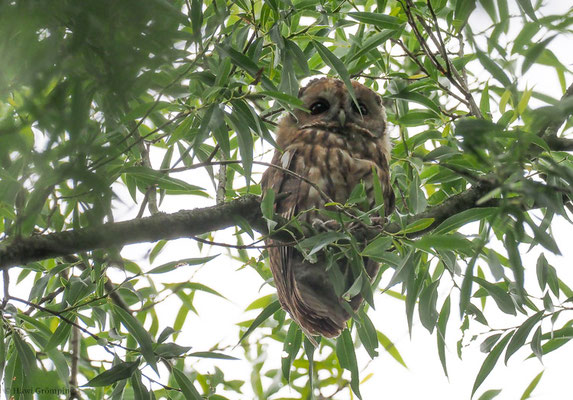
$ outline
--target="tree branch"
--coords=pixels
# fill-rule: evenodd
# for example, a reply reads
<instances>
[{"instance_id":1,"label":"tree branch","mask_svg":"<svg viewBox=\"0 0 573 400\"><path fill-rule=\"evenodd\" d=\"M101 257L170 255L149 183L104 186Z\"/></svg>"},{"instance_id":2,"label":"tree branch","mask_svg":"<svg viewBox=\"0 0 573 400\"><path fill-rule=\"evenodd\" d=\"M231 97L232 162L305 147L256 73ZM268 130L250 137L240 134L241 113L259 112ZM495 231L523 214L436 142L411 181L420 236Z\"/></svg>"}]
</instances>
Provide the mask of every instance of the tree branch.
<instances>
[{"instance_id":1,"label":"tree branch","mask_svg":"<svg viewBox=\"0 0 573 400\"><path fill-rule=\"evenodd\" d=\"M236 224L236 217L241 217L246 220L258 231L265 231L267 225L262 219L259 204L259 197L248 195L222 205L191 210L184 210L171 214L160 213L150 217L114 223L105 224L93 227L22 238L7 239L0 243L0 269L44 259L74 254L79 252L143 242L151 242L163 239L174 239L195 236L203 233L227 228Z\"/></svg>"}]
</instances>

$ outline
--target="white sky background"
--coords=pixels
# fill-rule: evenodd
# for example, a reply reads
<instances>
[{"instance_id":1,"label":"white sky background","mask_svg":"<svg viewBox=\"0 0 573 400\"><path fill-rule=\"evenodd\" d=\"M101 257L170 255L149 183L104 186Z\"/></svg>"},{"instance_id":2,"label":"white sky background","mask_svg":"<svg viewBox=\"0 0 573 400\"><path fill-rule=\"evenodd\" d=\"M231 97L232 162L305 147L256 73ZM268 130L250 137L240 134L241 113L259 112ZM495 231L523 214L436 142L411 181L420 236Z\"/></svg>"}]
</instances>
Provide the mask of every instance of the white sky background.
<instances>
[{"instance_id":1,"label":"white sky background","mask_svg":"<svg viewBox=\"0 0 573 400\"><path fill-rule=\"evenodd\" d=\"M469 343L472 334L484 333L483 326L474 321L464 340L463 361L456 356L456 343L461 337L457 291L454 289L446 342L449 380L444 376L437 352L435 331L431 336L421 324L415 310L412 339L408 334L404 302L385 295L377 295L376 310L369 310L369 314L377 329L386 334L396 345L409 369L404 368L379 347L380 356L368 364L369 357L363 348L357 349L362 378L373 372L374 376L360 387L364 399L458 399L469 398L475 378L486 355L479 350L479 344L487 335ZM245 307L260 296L275 292L249 267L239 270L241 264L224 255L225 248L211 248L209 254L223 253L220 257L202 267L185 267L178 270L180 275L176 278L171 274L157 277L170 282L190 280L204 283L228 297L228 301L203 293L197 293L194 302L200 316L190 314L177 343L194 347L193 351L207 350L216 345L229 347L226 353L244 359L240 361L217 361L228 379L244 379L243 396L229 392L225 393L230 399L253 398L249 380L252 366L245 359L240 348L230 351L239 338L236 323L254 318L260 310L244 312ZM489 389L504 389L496 399L518 399L532 379L544 369L544 374L531 399L556 399L569 398L573 392L570 364L572 347L570 343L543 358L544 366L536 359L524 360L530 353L528 346L514 355L505 367L501 357L495 369L481 386L474 398ZM567 283L573 285L572 261L573 249L570 245L571 225L557 218L552 226L563 256L558 257L545 251L549 263L558 269L559 277ZM535 64L520 82L520 90L526 87L558 97L562 94L555 72L550 68ZM172 260L200 256L196 244L191 240L183 239L170 242L150 268ZM491 327L503 328L520 325L526 317L521 315L513 318L498 311L491 298L485 312ZM573 63L572 36L558 36L549 46L569 68ZM534 294L539 292L535 272L538 250L525 253L527 247L522 247L522 258L526 268L526 284ZM190 205L178 197L170 197L160 206L163 212L213 205L213 201L195 197ZM172 326L179 306L179 300L173 298L157 307L161 322ZM122 253L127 258L133 259L145 268L149 244L127 246ZM264 368L279 368L282 346L273 341L268 341L268 359ZM573 5L573 0L546 1L545 15L563 13ZM472 27L485 27L492 24L485 11L479 7L471 16ZM210 187L207 178L194 173L178 176L194 184ZM214 372L211 360L197 360L192 366L203 373ZM230 230L215 233L215 241L234 243ZM441 284L438 308L451 288L449 284ZM126 210L120 219L130 219L137 213L137 209ZM284 397L296 396L296 392L286 388L280 392ZM538 107L544 105L532 98L529 106ZM336 398L351 398L347 391ZM544 333L550 329L548 323L543 324ZM481 261L480 266L488 273L488 267ZM518 33L515 19L511 27ZM567 84L571 84L572 80L569 74ZM207 255L204 248L202 256ZM118 276L116 282L123 278Z\"/></svg>"},{"instance_id":2,"label":"white sky background","mask_svg":"<svg viewBox=\"0 0 573 400\"><path fill-rule=\"evenodd\" d=\"M223 394L231 399L253 399L250 383L251 364L245 359L241 348L230 350L238 341L238 329L236 323L254 318L261 310L244 312L245 307L258 297L275 292L271 286L265 285L259 275L250 267L239 269L242 264L225 256L226 249L214 247L199 252L196 243L188 238L169 242L150 267L147 254L154 244L139 244L125 247L121 255L136 262L146 271L163 263L179 259L222 253L220 257L204 266L187 266L168 274L155 276L158 288L161 282L200 282L222 293L228 300L200 292L196 294L194 304L200 316L191 313L176 343L193 347L192 351L205 351L215 346L228 348L225 353L239 357L242 361L230 361L193 359L193 367L202 373L214 373L213 365L217 365L224 371L226 380L235 379L244 380L243 396L229 391ZM437 352L436 333L430 335L419 321L416 308L411 339L408 333L404 302L385 295L378 295L375 302L376 310L369 310L368 314L377 328L394 342L408 367L404 368L379 347L379 358L371 362L364 348L357 349L362 378L373 372L372 378L360 386L363 399L468 399L476 376L486 355L479 351L479 344L487 335L481 337L464 348L462 361L456 355L456 343L460 337L460 326L458 298L453 294L450 319L446 337L449 380L444 376ZM529 347L516 353L505 367L501 358L496 367L477 392L475 399L487 389L504 389L496 399L518 399L532 379L541 371L546 370L531 399L557 399L570 398L573 391L570 366L572 345L570 343L543 358L544 366L536 359L524 360L530 354ZM548 262L557 268L559 277L573 287L573 248L570 244L572 229L568 223L556 219L552 227L563 256L557 257L546 251ZM561 91L555 72L550 68L534 64L520 83L520 90L526 86L559 98ZM172 196L165 199L160 208L162 212L168 212L213 205L215 200ZM520 325L526 317L511 318L499 311L490 299L485 314L491 326L501 328ZM566 66L573 66L572 36L557 36L549 46ZM181 302L173 296L156 307L162 327L172 326ZM526 268L526 284L533 293L539 293L535 272L535 265L539 251L524 253L528 248L522 247L522 258ZM125 203L116 203L117 221L135 218L139 206L127 209L125 204L133 204L125 189L118 189L118 193ZM282 345L269 340L268 357L265 368L280 368ZM573 5L573 0L547 0L544 15L563 13ZM211 186L205 173L195 172L176 176L211 190ZM480 6L471 16L471 22L474 27L489 26L491 22ZM234 243L233 229L215 233L215 241ZM439 309L451 287L444 278L444 284L440 285ZM466 345L471 335L483 332L479 323L472 321L472 330L466 334ZM297 393L287 387L280 392L285 397L296 397ZM121 282L126 275L116 272L111 275L115 282ZM351 397L347 390L336 397L342 399ZM536 107L544 105L532 98L530 105ZM158 168L161 159L160 153L153 165ZM15 293L27 293L21 285ZM571 85L573 78L568 74L566 83ZM482 262L481 266L487 274L489 268ZM544 333L551 327L544 323ZM258 257L258 251L252 251L253 256ZM260 167L253 166L256 171L262 171ZM12 269L13 276L20 271ZM148 368L150 376L156 378ZM264 381L265 388L270 381Z\"/></svg>"}]
</instances>

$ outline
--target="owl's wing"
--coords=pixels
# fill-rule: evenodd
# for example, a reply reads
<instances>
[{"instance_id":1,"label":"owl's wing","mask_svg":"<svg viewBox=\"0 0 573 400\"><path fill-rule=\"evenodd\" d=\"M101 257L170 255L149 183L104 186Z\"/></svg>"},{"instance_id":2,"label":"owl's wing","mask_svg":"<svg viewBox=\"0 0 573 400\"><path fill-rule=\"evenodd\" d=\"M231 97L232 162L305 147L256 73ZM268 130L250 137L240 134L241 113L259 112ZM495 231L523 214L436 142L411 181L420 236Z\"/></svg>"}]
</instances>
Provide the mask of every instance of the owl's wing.
<instances>
[{"instance_id":1,"label":"owl's wing","mask_svg":"<svg viewBox=\"0 0 573 400\"><path fill-rule=\"evenodd\" d=\"M270 167L265 172L261 181L261 187L264 195L269 188L274 190L276 196L279 194L286 196L278 199L275 203L275 212L284 218L289 219L296 215L297 209L297 201L300 191L301 180L296 178L283 170L292 170L295 166L293 162L296 154L296 149L287 149L284 153L276 150L271 164L281 167L282 169ZM293 307L284 303L289 297L287 293L287 282L290 282L290 287L294 287L292 270L288 268L289 262L293 257L294 249L290 246L269 247L269 257L271 268L274 274L279 274L283 279L274 279L283 307L288 310L292 310ZM274 244L271 239L267 243Z\"/></svg>"}]
</instances>

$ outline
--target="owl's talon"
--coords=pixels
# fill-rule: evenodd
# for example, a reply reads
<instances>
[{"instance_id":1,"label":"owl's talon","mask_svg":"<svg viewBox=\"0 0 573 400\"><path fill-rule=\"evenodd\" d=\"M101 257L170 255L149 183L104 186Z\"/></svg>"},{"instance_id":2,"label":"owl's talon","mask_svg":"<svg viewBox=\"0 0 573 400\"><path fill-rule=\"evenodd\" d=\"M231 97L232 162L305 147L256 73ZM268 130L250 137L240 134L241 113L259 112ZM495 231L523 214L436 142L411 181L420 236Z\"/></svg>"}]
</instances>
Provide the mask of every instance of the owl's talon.
<instances>
[{"instance_id":1,"label":"owl's talon","mask_svg":"<svg viewBox=\"0 0 573 400\"><path fill-rule=\"evenodd\" d=\"M313 220L311 225L313 229L319 232L324 232L340 230L341 226L339 222L335 220L330 220L324 221L318 218Z\"/></svg>"}]
</instances>

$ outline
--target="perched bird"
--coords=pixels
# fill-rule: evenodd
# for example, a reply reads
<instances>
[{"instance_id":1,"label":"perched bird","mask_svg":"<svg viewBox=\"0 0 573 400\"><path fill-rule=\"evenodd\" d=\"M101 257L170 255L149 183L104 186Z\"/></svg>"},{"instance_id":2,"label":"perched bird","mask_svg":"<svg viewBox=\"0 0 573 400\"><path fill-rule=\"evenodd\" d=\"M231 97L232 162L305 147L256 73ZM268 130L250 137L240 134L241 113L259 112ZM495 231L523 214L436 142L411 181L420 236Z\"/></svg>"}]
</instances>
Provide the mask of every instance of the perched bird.
<instances>
[{"instance_id":1,"label":"perched bird","mask_svg":"<svg viewBox=\"0 0 573 400\"><path fill-rule=\"evenodd\" d=\"M390 148L385 111L380 96L359 82L352 82L356 103L352 98L345 84L340 80L329 78L311 80L306 87L300 89L299 96L308 112L298 109L282 118L279 124L276 141L280 150L275 151L272 163L280 168L269 167L263 176L261 184L264 194L270 187L278 196L274 207L277 214L289 219L295 216L304 223L329 225L328 218L320 214L316 209L323 208L327 200L324 195L336 202L345 203L356 185L363 182L370 207L375 206L373 179L378 179L382 188L386 216L394 209L394 193L390 184L389 166ZM350 316L343 304L346 300L337 295L326 271L326 261L324 255L320 255L315 263L305 260L302 254L291 246L278 246L272 239L268 239L270 266L281 305L307 334L334 337L340 334ZM367 273L372 279L378 271L379 265L371 260L364 260ZM357 310L363 299L358 294L348 302L353 310ZM342 273L353 278L349 265L339 265ZM301 177L315 184L323 193L318 191ZM347 290L353 282L346 282Z\"/></svg>"}]
</instances>

